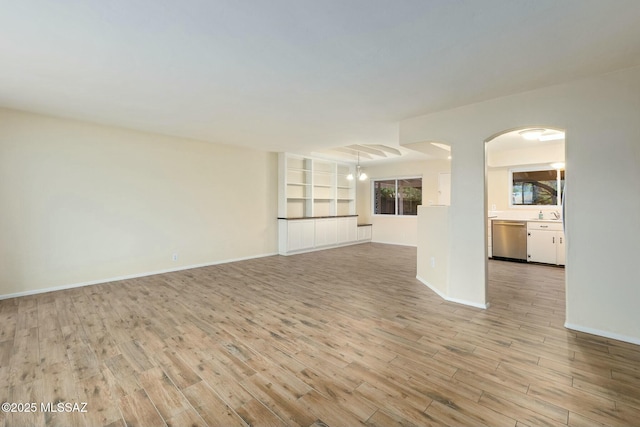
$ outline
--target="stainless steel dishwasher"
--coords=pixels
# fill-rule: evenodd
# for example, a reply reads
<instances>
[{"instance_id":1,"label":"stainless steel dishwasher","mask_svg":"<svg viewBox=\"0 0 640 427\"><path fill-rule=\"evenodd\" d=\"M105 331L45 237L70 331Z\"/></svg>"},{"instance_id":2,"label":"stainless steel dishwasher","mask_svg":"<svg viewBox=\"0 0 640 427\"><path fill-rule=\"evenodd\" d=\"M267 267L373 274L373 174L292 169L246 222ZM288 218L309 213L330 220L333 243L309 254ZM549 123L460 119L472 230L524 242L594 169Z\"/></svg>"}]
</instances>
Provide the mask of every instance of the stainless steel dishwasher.
<instances>
[{"instance_id":1,"label":"stainless steel dishwasher","mask_svg":"<svg viewBox=\"0 0 640 427\"><path fill-rule=\"evenodd\" d=\"M492 220L492 249L494 258L504 258L527 261L527 232L526 221L500 220Z\"/></svg>"}]
</instances>

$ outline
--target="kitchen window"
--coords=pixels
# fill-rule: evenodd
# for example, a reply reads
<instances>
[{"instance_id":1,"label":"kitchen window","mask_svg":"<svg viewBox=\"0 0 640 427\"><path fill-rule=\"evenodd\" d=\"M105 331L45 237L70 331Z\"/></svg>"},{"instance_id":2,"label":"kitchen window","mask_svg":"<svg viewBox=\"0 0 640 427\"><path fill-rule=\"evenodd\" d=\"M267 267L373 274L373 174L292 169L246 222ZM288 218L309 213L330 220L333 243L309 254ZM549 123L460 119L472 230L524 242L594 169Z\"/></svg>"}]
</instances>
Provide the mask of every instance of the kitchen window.
<instances>
[{"instance_id":1,"label":"kitchen window","mask_svg":"<svg viewBox=\"0 0 640 427\"><path fill-rule=\"evenodd\" d=\"M564 186L565 170L547 169L542 169L510 170L511 206L560 206L562 202L561 199Z\"/></svg>"},{"instance_id":2,"label":"kitchen window","mask_svg":"<svg viewBox=\"0 0 640 427\"><path fill-rule=\"evenodd\" d=\"M422 204L422 177L411 177L409 178L396 178L380 180L372 180L372 189L373 211L373 215L392 215L396 216L417 215L417 206Z\"/></svg>"}]
</instances>

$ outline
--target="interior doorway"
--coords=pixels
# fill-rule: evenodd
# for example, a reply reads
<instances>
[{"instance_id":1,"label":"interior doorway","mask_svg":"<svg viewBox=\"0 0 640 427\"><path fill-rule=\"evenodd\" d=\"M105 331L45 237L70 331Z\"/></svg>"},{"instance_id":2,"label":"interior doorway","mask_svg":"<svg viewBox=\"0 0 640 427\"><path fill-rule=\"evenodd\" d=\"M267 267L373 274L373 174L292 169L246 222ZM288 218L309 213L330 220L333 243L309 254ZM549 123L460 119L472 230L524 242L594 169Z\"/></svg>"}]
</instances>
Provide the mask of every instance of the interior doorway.
<instances>
[{"instance_id":1,"label":"interior doorway","mask_svg":"<svg viewBox=\"0 0 640 427\"><path fill-rule=\"evenodd\" d=\"M563 202L566 169L565 164L566 141L565 130L554 127L536 126L504 130L485 140L485 204L486 272L490 271L489 262L525 263L532 266L538 266L563 268L566 263ZM488 273L485 291L488 302L491 296L488 292ZM509 251L509 247L520 248L526 246L526 251L518 250Z\"/></svg>"}]
</instances>

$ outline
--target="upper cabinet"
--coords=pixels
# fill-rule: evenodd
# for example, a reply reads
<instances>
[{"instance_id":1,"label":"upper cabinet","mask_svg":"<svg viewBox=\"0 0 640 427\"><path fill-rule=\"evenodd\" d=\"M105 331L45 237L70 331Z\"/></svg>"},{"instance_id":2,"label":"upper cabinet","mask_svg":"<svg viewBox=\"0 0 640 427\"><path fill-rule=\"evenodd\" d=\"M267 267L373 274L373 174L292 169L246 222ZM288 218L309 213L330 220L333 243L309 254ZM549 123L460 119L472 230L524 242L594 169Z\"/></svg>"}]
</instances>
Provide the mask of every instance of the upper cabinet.
<instances>
[{"instance_id":1,"label":"upper cabinet","mask_svg":"<svg viewBox=\"0 0 640 427\"><path fill-rule=\"evenodd\" d=\"M355 215L355 181L348 176L354 177L354 166L343 164L327 160L311 158L287 153L279 153L279 200L278 217L283 218L317 217L326 216Z\"/></svg>"}]
</instances>

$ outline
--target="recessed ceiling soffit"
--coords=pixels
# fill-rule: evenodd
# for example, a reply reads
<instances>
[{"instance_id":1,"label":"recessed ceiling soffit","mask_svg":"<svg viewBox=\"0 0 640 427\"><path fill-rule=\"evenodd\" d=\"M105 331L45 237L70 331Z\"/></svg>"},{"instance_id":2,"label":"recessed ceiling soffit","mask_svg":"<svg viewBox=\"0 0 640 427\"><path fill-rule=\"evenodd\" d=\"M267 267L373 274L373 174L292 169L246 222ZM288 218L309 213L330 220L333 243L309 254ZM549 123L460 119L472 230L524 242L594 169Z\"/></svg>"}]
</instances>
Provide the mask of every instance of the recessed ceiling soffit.
<instances>
[{"instance_id":1,"label":"recessed ceiling soffit","mask_svg":"<svg viewBox=\"0 0 640 427\"><path fill-rule=\"evenodd\" d=\"M395 159L403 156L403 153L400 149L380 144L354 144L349 146L337 147L314 152L319 155L333 158L337 160L348 161L357 161L358 159L363 160L372 161L390 159Z\"/></svg>"}]
</instances>

